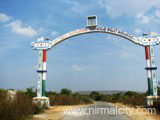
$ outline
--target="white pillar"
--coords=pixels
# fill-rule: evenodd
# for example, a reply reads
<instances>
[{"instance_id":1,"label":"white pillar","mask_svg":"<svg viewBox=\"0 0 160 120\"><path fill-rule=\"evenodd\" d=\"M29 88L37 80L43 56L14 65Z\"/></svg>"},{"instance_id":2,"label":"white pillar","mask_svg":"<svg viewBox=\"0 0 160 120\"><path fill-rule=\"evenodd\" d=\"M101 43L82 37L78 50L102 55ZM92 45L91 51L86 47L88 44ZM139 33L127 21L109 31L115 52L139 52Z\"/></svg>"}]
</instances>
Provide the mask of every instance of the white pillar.
<instances>
[{"instance_id":1,"label":"white pillar","mask_svg":"<svg viewBox=\"0 0 160 120\"><path fill-rule=\"evenodd\" d=\"M43 62L42 64L43 58L43 51L41 50L39 50L38 61L38 68L37 73L38 71L38 80L37 93L37 97L42 97L42 86L43 72L42 74L43 66Z\"/></svg>"}]
</instances>

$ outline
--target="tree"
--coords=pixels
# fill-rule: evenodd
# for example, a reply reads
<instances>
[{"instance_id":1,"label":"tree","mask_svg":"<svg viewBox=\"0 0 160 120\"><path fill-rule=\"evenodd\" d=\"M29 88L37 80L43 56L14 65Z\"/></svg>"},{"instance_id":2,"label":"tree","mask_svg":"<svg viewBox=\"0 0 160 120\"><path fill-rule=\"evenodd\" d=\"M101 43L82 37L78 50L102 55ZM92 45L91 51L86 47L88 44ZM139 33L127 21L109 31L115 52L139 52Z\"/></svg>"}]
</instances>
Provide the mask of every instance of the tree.
<instances>
[{"instance_id":1,"label":"tree","mask_svg":"<svg viewBox=\"0 0 160 120\"><path fill-rule=\"evenodd\" d=\"M62 88L64 89L61 89L61 94L64 95L71 95L72 93L72 91L66 88Z\"/></svg>"},{"instance_id":2,"label":"tree","mask_svg":"<svg viewBox=\"0 0 160 120\"><path fill-rule=\"evenodd\" d=\"M131 91L127 91L125 94L125 95L130 97L138 95L138 93Z\"/></svg>"},{"instance_id":3,"label":"tree","mask_svg":"<svg viewBox=\"0 0 160 120\"><path fill-rule=\"evenodd\" d=\"M57 95L57 93L53 91L49 91L47 92L46 90L46 96L52 96L50 95L55 96Z\"/></svg>"},{"instance_id":4,"label":"tree","mask_svg":"<svg viewBox=\"0 0 160 120\"><path fill-rule=\"evenodd\" d=\"M99 94L101 93L94 91L92 93L91 91L90 97L94 100L96 101L100 101L102 96L102 95Z\"/></svg>"},{"instance_id":5,"label":"tree","mask_svg":"<svg viewBox=\"0 0 160 120\"><path fill-rule=\"evenodd\" d=\"M29 87L31 88L26 88L25 94L28 96L32 98L36 96L36 92L34 88L36 87Z\"/></svg>"}]
</instances>

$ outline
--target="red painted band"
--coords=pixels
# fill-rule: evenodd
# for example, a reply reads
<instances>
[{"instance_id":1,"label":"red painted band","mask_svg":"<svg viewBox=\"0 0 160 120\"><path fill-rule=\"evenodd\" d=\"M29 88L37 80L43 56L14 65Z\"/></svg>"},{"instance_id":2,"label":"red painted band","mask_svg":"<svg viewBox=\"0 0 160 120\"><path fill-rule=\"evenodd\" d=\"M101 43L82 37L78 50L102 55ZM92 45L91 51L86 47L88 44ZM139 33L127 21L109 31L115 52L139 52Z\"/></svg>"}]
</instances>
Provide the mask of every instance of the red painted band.
<instances>
[{"instance_id":1,"label":"red painted band","mask_svg":"<svg viewBox=\"0 0 160 120\"><path fill-rule=\"evenodd\" d=\"M48 51L44 50L43 51L43 62L46 62L46 52Z\"/></svg>"},{"instance_id":2,"label":"red painted band","mask_svg":"<svg viewBox=\"0 0 160 120\"><path fill-rule=\"evenodd\" d=\"M145 48L146 60L149 60L150 56L149 55L149 46L145 46Z\"/></svg>"}]
</instances>

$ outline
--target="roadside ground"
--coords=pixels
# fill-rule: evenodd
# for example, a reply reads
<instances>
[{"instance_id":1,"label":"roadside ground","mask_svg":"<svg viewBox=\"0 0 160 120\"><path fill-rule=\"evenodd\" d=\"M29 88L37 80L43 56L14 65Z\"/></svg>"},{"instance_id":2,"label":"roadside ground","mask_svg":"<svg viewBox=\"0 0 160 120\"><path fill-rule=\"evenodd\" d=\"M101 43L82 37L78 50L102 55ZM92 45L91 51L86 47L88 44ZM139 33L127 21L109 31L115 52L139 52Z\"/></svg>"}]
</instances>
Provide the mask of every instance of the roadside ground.
<instances>
[{"instance_id":1,"label":"roadside ground","mask_svg":"<svg viewBox=\"0 0 160 120\"><path fill-rule=\"evenodd\" d=\"M48 108L50 109L45 110L45 112L41 114L34 115L32 119L33 120L64 120L62 119L66 116L62 113L64 113L64 109L69 108L73 108L82 106L86 106L84 105L75 105L73 106L52 106ZM113 106L117 106L118 108L122 108L127 107L132 109L132 113L131 116L128 116L132 119L130 120L160 120L160 115L152 114L136 114L137 108L135 108L131 106L122 104L123 103L105 103Z\"/></svg>"},{"instance_id":2,"label":"roadside ground","mask_svg":"<svg viewBox=\"0 0 160 120\"><path fill-rule=\"evenodd\" d=\"M135 107L129 105L125 105L121 103L106 103L108 104L119 107L120 108L122 108L127 107L132 109L132 111L129 111L133 113L129 116L131 119L132 120L160 120L160 115L156 114L150 114L152 113L147 114L144 112L145 113L141 112L144 114L139 113L138 115L137 112L137 108L138 108L140 107L135 108Z\"/></svg>"}]
</instances>

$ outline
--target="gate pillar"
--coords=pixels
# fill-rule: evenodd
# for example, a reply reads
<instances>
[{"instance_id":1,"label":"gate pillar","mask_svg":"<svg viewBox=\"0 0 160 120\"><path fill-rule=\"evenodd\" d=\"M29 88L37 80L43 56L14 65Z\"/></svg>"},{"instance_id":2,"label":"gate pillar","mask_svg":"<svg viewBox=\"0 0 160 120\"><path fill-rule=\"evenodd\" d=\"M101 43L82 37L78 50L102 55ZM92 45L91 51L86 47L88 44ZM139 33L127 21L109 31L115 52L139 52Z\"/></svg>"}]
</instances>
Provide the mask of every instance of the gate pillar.
<instances>
[{"instance_id":1,"label":"gate pillar","mask_svg":"<svg viewBox=\"0 0 160 120\"><path fill-rule=\"evenodd\" d=\"M146 68L147 72L148 86L148 92L149 96L146 97L146 107L149 107L153 105L154 100L156 100L158 98L157 93L157 85L156 74L156 70L157 68L155 64L154 49L154 47L152 46L145 46L146 60L147 67Z\"/></svg>"},{"instance_id":2,"label":"gate pillar","mask_svg":"<svg viewBox=\"0 0 160 120\"><path fill-rule=\"evenodd\" d=\"M37 97L35 97L33 98L33 102L37 103L41 103L39 104L43 105L45 104L47 106L51 105L50 104L49 98L47 97L46 96L46 92L45 87L46 89L45 85L46 87L46 71L47 73L46 64L46 58L47 50L50 48L46 45L48 45L48 42L44 42L44 40L45 39L42 38L38 39L38 42L32 43L32 46L36 46L37 47L33 49L38 50L38 70L37 68L38 78L37 93Z\"/></svg>"}]
</instances>

